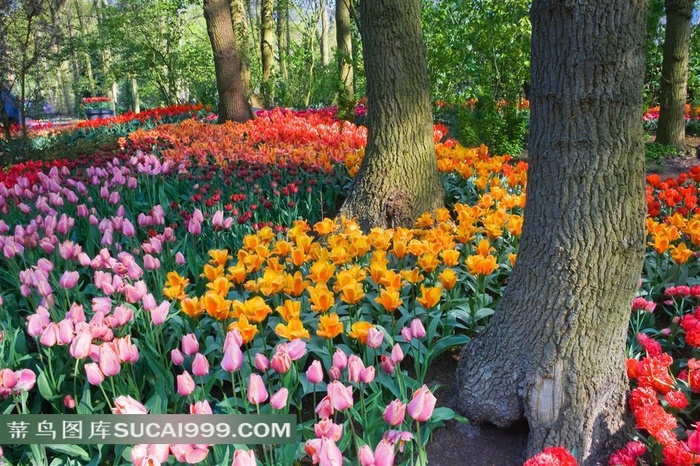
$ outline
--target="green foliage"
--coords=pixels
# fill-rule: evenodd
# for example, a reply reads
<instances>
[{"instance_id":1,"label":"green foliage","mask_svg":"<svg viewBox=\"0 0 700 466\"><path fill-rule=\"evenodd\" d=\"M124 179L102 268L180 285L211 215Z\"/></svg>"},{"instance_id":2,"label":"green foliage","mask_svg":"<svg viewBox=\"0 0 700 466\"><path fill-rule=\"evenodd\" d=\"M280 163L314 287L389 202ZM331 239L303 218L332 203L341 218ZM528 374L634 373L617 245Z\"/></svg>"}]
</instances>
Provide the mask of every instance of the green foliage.
<instances>
[{"instance_id":1,"label":"green foliage","mask_svg":"<svg viewBox=\"0 0 700 466\"><path fill-rule=\"evenodd\" d=\"M530 0L515 0L507 2L496 0L446 0L442 1L422 0L423 27L425 39L429 72L431 78L433 97L437 99L460 98L488 95L495 99L515 100L521 95L523 84L529 79L529 65L531 28L528 16Z\"/></svg>"},{"instance_id":2,"label":"green foliage","mask_svg":"<svg viewBox=\"0 0 700 466\"><path fill-rule=\"evenodd\" d=\"M672 146L667 146L654 142L646 142L645 145L645 157L646 161L652 163L661 164L664 159L679 156L679 150Z\"/></svg>"},{"instance_id":3,"label":"green foliage","mask_svg":"<svg viewBox=\"0 0 700 466\"><path fill-rule=\"evenodd\" d=\"M477 102L456 104L448 104L438 108L435 113L436 120L443 122L450 128L454 136L466 147L473 147L482 144L487 145L493 154L508 154L518 157L525 147L529 118L529 111L513 103L508 104L496 101L488 96L479 97Z\"/></svg>"}]
</instances>

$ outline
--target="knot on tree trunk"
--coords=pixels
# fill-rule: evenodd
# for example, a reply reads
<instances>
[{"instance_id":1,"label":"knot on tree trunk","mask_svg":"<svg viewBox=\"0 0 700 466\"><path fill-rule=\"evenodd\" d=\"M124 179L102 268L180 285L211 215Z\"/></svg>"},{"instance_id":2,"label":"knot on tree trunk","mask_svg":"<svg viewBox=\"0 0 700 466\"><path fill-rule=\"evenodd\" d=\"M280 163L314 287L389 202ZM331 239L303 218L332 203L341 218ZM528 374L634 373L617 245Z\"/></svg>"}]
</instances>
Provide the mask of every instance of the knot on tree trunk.
<instances>
[{"instance_id":1,"label":"knot on tree trunk","mask_svg":"<svg viewBox=\"0 0 700 466\"><path fill-rule=\"evenodd\" d=\"M394 228L404 226L408 226L412 224L413 219L411 215L410 200L410 196L404 191L398 188L392 188L387 193L384 205L385 224L387 228Z\"/></svg>"}]
</instances>

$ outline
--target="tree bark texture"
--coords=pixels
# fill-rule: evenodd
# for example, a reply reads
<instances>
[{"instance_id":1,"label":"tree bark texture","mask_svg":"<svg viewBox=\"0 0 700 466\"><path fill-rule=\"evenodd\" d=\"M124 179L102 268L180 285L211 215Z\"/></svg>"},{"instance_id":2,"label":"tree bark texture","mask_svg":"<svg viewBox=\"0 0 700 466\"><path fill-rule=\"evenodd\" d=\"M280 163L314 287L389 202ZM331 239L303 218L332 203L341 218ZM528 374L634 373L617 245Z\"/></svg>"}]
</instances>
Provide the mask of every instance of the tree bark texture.
<instances>
[{"instance_id":1,"label":"tree bark texture","mask_svg":"<svg viewBox=\"0 0 700 466\"><path fill-rule=\"evenodd\" d=\"M352 0L336 0L336 34L340 84L338 103L349 102L353 100L353 93L354 86L353 82L352 49L351 24L351 18L350 9Z\"/></svg>"},{"instance_id":2,"label":"tree bark texture","mask_svg":"<svg viewBox=\"0 0 700 466\"><path fill-rule=\"evenodd\" d=\"M232 121L244 122L255 117L247 100L241 76L241 62L238 52L228 0L204 0L204 14L208 33L212 47L219 100L218 108L219 122Z\"/></svg>"},{"instance_id":3,"label":"tree bark texture","mask_svg":"<svg viewBox=\"0 0 700 466\"><path fill-rule=\"evenodd\" d=\"M288 74L287 65L289 50L288 40L289 32L289 0L278 0L276 5L277 11L277 40L279 61L280 77L286 84L288 80Z\"/></svg>"},{"instance_id":4,"label":"tree bark texture","mask_svg":"<svg viewBox=\"0 0 700 466\"><path fill-rule=\"evenodd\" d=\"M531 12L532 30L531 115L527 201L519 253L510 281L488 327L463 349L458 371L458 408L473 422L488 422L503 428L524 417L530 426L528 456L547 446L561 445L576 453L581 465L606 464L611 446L628 441L625 405L627 386L624 352L631 302L638 284L645 247L644 154L641 120L646 0L612 0L605 2L534 0Z\"/></svg>"},{"instance_id":5,"label":"tree bark texture","mask_svg":"<svg viewBox=\"0 0 700 466\"><path fill-rule=\"evenodd\" d=\"M266 108L273 106L274 96L273 67L274 65L274 52L275 30L273 18L274 4L274 0L261 0L261 29L260 33L261 41L261 53L262 81L261 88L263 100L263 104Z\"/></svg>"},{"instance_id":6,"label":"tree bark texture","mask_svg":"<svg viewBox=\"0 0 700 466\"><path fill-rule=\"evenodd\" d=\"M241 77L246 96L251 96L250 48L250 40L247 16L246 13L246 7L243 0L230 0L231 12L238 53L241 63Z\"/></svg>"},{"instance_id":7,"label":"tree bark texture","mask_svg":"<svg viewBox=\"0 0 700 466\"><path fill-rule=\"evenodd\" d=\"M656 142L661 144L673 146L686 152L685 135L685 107L687 95L688 65L691 22L694 0L665 0L666 21L661 82L660 89L660 111L658 123Z\"/></svg>"},{"instance_id":8,"label":"tree bark texture","mask_svg":"<svg viewBox=\"0 0 700 466\"><path fill-rule=\"evenodd\" d=\"M357 219L361 228L366 231L375 226L384 227L412 226L415 219L425 212L432 212L444 205L444 193L439 179L433 137L430 94L420 18L420 0L373 0L361 2L362 37L368 93L368 140L363 161L350 193L339 213Z\"/></svg>"}]
</instances>

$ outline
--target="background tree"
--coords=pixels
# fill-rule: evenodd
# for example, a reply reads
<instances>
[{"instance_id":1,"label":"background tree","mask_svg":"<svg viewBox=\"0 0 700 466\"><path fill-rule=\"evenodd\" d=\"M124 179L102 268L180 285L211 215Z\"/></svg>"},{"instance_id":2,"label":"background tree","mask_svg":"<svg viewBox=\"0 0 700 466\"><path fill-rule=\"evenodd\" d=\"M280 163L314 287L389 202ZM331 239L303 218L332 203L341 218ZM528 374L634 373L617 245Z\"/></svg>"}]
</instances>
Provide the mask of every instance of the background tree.
<instances>
[{"instance_id":1,"label":"background tree","mask_svg":"<svg viewBox=\"0 0 700 466\"><path fill-rule=\"evenodd\" d=\"M274 50L275 30L273 18L274 4L274 0L261 0L261 21L260 34L262 74L261 90L263 101L263 105L267 108L272 106L274 101L273 66L274 66Z\"/></svg>"},{"instance_id":2,"label":"background tree","mask_svg":"<svg viewBox=\"0 0 700 466\"><path fill-rule=\"evenodd\" d=\"M230 10L230 4L225 0L204 0L204 14L211 43L214 59L219 100L218 110L219 122L232 121L244 122L254 117L246 96L241 77L241 61L239 57Z\"/></svg>"},{"instance_id":3,"label":"background tree","mask_svg":"<svg viewBox=\"0 0 700 466\"><path fill-rule=\"evenodd\" d=\"M645 0L617 0L605 2L534 0L532 10L531 128L529 146L528 197L517 261L504 295L487 329L464 348L458 370L459 406L471 421L506 426L525 416L530 426L528 455L548 445L562 445L575 452L583 465L605 463L613 441L625 441L625 405L627 385L624 352L631 300L637 287L644 250L644 166L641 119L643 72Z\"/></svg>"},{"instance_id":4,"label":"background tree","mask_svg":"<svg viewBox=\"0 0 700 466\"><path fill-rule=\"evenodd\" d=\"M341 107L348 106L353 99L353 74L352 57L351 14L351 0L336 0L336 27L337 55L340 83L338 98L338 102Z\"/></svg>"},{"instance_id":5,"label":"background tree","mask_svg":"<svg viewBox=\"0 0 700 466\"><path fill-rule=\"evenodd\" d=\"M663 50L663 61L660 90L660 109L656 139L656 143L673 146L684 151L688 150L685 141L685 108L687 97L688 65L692 13L695 0L665 0L666 23Z\"/></svg>"},{"instance_id":6,"label":"background tree","mask_svg":"<svg viewBox=\"0 0 700 466\"><path fill-rule=\"evenodd\" d=\"M422 36L419 0L375 0L359 2L368 98L368 140L364 158L348 197L339 213L357 219L362 229L366 231L375 226L384 227L410 226L421 213L434 211L444 205L443 193L438 174L433 137L430 92Z\"/></svg>"}]
</instances>

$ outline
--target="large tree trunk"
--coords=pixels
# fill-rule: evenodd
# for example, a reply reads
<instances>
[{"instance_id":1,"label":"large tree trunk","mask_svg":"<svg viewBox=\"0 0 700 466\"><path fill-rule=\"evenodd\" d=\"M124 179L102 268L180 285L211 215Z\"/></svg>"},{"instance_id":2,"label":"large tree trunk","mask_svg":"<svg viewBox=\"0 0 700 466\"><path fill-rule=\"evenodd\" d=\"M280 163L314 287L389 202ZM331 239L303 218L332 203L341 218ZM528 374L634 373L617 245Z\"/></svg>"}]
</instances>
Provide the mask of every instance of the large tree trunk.
<instances>
[{"instance_id":1,"label":"large tree trunk","mask_svg":"<svg viewBox=\"0 0 700 466\"><path fill-rule=\"evenodd\" d=\"M532 27L531 110L527 203L518 259L501 301L487 329L463 349L458 371L458 407L472 422L488 422L504 428L525 416L530 426L528 453L532 455L546 446L561 445L576 453L582 465L606 464L611 445L627 439L625 405L627 386L624 352L632 298L638 285L644 251L644 153L641 121L644 38L645 0L611 0L606 2L534 0L531 13Z\"/></svg>"},{"instance_id":2,"label":"large tree trunk","mask_svg":"<svg viewBox=\"0 0 700 466\"><path fill-rule=\"evenodd\" d=\"M238 53L241 63L241 77L246 95L250 97L251 93L250 48L250 38L246 8L243 0L231 0L230 2L233 25L236 36L236 41L238 49Z\"/></svg>"},{"instance_id":3,"label":"large tree trunk","mask_svg":"<svg viewBox=\"0 0 700 466\"><path fill-rule=\"evenodd\" d=\"M368 93L368 139L364 159L349 195L339 213L357 219L362 229L366 231L375 226L384 227L411 226L414 220L424 212L434 211L444 205L443 191L438 174L433 137L430 94L420 18L420 0L374 0L361 2L362 37Z\"/></svg>"},{"instance_id":4,"label":"large tree trunk","mask_svg":"<svg viewBox=\"0 0 700 466\"><path fill-rule=\"evenodd\" d=\"M663 60L660 93L660 111L657 130L656 143L673 146L686 152L685 135L685 108L687 92L689 45L692 13L694 0L665 0L666 19L665 36L663 51Z\"/></svg>"},{"instance_id":5,"label":"large tree trunk","mask_svg":"<svg viewBox=\"0 0 700 466\"><path fill-rule=\"evenodd\" d=\"M274 47L275 34L273 18L274 4L274 0L261 0L261 29L260 33L261 43L261 51L262 81L261 88L263 100L263 105L267 108L273 105L274 84L272 78L274 59Z\"/></svg>"},{"instance_id":6,"label":"large tree trunk","mask_svg":"<svg viewBox=\"0 0 700 466\"><path fill-rule=\"evenodd\" d=\"M353 78L352 53L351 20L350 10L351 6L351 0L336 0L336 29L337 49L340 83L338 101L341 107L350 103L353 99Z\"/></svg>"},{"instance_id":7,"label":"large tree trunk","mask_svg":"<svg viewBox=\"0 0 700 466\"><path fill-rule=\"evenodd\" d=\"M255 117L247 100L241 77L241 63L238 53L232 22L229 4L227 0L204 0L204 15L213 52L219 102L218 110L220 123L227 121L233 121L244 122Z\"/></svg>"},{"instance_id":8,"label":"large tree trunk","mask_svg":"<svg viewBox=\"0 0 700 466\"><path fill-rule=\"evenodd\" d=\"M289 39L289 0L277 0L277 39L280 75L284 83L287 84L288 78L287 62L289 50L288 37Z\"/></svg>"}]
</instances>

